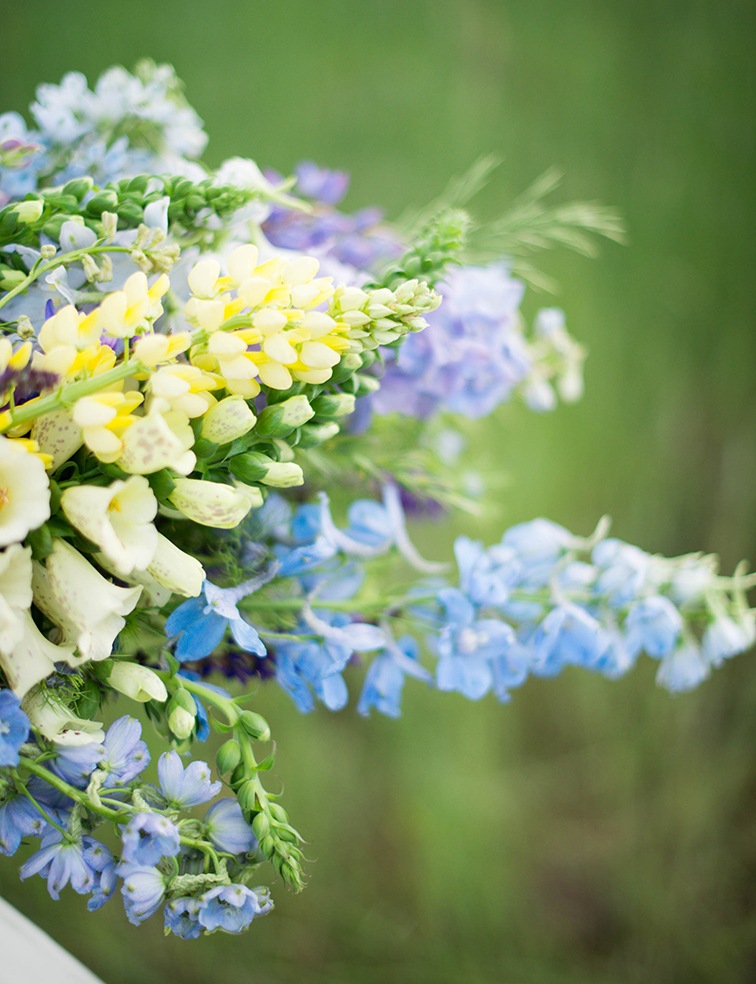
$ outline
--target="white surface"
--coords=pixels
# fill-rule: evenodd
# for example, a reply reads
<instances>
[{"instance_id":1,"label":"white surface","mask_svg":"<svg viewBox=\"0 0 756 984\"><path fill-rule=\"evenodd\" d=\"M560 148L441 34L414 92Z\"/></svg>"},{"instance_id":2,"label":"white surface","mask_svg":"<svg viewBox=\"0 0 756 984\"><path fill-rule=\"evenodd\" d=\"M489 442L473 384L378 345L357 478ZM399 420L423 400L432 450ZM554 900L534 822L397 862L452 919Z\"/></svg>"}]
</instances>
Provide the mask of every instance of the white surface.
<instances>
[{"instance_id":1,"label":"white surface","mask_svg":"<svg viewBox=\"0 0 756 984\"><path fill-rule=\"evenodd\" d=\"M28 919L0 897L0 984L104 984L101 980Z\"/></svg>"}]
</instances>

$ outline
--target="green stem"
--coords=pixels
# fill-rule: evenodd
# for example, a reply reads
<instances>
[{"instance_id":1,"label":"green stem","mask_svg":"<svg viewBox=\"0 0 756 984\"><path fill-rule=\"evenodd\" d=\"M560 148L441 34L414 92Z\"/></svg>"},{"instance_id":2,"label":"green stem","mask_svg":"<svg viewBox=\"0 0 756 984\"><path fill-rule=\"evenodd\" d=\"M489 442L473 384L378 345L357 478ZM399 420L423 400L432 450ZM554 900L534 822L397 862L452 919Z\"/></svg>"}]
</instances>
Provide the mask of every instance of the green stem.
<instances>
[{"instance_id":1,"label":"green stem","mask_svg":"<svg viewBox=\"0 0 756 984\"><path fill-rule=\"evenodd\" d=\"M11 420L6 429L30 422L41 416L72 405L79 399L102 390L114 383L146 370L145 365L135 360L121 363L121 364L101 374L63 386L55 393L23 404L11 413Z\"/></svg>"},{"instance_id":2,"label":"green stem","mask_svg":"<svg viewBox=\"0 0 756 984\"><path fill-rule=\"evenodd\" d=\"M15 770L13 774L18 781L21 791L31 802L37 810L51 826L55 827L68 841L73 840L68 831L56 822L43 808L32 795L25 786Z\"/></svg>"},{"instance_id":3,"label":"green stem","mask_svg":"<svg viewBox=\"0 0 756 984\"><path fill-rule=\"evenodd\" d=\"M41 778L56 789L92 811L98 813L106 819L116 822L124 819L123 811L116 811L102 805L98 805L83 791L69 784L33 760L21 755L20 760L20 766L35 775Z\"/></svg>"},{"instance_id":4,"label":"green stem","mask_svg":"<svg viewBox=\"0 0 756 984\"><path fill-rule=\"evenodd\" d=\"M7 292L0 300L0 309L14 297L26 290L31 284L43 274L53 270L60 266L64 266L78 261L87 255L111 252L131 253L131 247L120 247L105 245L95 246L59 255L46 262L39 265L35 265L26 278L19 284Z\"/></svg>"}]
</instances>

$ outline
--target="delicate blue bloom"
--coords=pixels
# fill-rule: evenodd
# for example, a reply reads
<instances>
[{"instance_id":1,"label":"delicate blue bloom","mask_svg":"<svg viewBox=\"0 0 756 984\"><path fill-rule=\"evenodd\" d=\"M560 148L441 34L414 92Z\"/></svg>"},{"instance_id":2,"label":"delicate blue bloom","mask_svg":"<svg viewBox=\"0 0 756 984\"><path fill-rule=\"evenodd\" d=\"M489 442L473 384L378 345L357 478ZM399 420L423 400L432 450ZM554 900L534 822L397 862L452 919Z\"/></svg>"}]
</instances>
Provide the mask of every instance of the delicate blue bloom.
<instances>
[{"instance_id":1,"label":"delicate blue bloom","mask_svg":"<svg viewBox=\"0 0 756 984\"><path fill-rule=\"evenodd\" d=\"M737 621L724 613L719 613L707 626L702 635L702 653L707 662L714 666L719 666L723 660L745 651L752 645L756 638L753 615L742 617Z\"/></svg>"},{"instance_id":2,"label":"delicate blue bloom","mask_svg":"<svg viewBox=\"0 0 756 984\"><path fill-rule=\"evenodd\" d=\"M182 939L196 939L203 933L203 928L199 921L199 913L203 903L197 897L181 897L171 900L166 906L164 912L166 929Z\"/></svg>"},{"instance_id":3,"label":"delicate blue bloom","mask_svg":"<svg viewBox=\"0 0 756 984\"><path fill-rule=\"evenodd\" d=\"M121 887L127 917L132 924L138 925L157 911L164 899L166 882L166 877L156 868L122 861L116 868L116 872L123 880Z\"/></svg>"},{"instance_id":4,"label":"delicate blue bloom","mask_svg":"<svg viewBox=\"0 0 756 984\"><path fill-rule=\"evenodd\" d=\"M682 628L683 621L679 611L669 599L663 596L653 596L634 603L629 610L625 623L627 638L626 644L629 653L635 655L643 649L649 656L660 658L670 653L676 644Z\"/></svg>"},{"instance_id":5,"label":"delicate blue bloom","mask_svg":"<svg viewBox=\"0 0 756 984\"><path fill-rule=\"evenodd\" d=\"M502 606L507 602L512 587L518 582L521 572L521 564L513 548L501 544L495 545L485 550L480 542L473 541L467 537L462 536L455 539L454 550L460 574L460 589L474 604L482 606Z\"/></svg>"},{"instance_id":6,"label":"delicate blue bloom","mask_svg":"<svg viewBox=\"0 0 756 984\"><path fill-rule=\"evenodd\" d=\"M505 532L501 544L513 549L522 567L519 584L529 588L539 588L549 584L556 562L579 542L568 530L551 521L539 518L531 521L515 525Z\"/></svg>"},{"instance_id":7,"label":"delicate blue bloom","mask_svg":"<svg viewBox=\"0 0 756 984\"><path fill-rule=\"evenodd\" d=\"M297 194L323 202L329 205L337 205L344 197L349 187L350 177L347 172L321 168L312 161L306 160L298 163L295 168L295 174L297 179L296 190Z\"/></svg>"},{"instance_id":8,"label":"delicate blue bloom","mask_svg":"<svg viewBox=\"0 0 756 984\"><path fill-rule=\"evenodd\" d=\"M449 691L455 690L474 700L479 699L491 689L494 681L494 665L497 660L506 660L508 651L516 641L513 629L506 623L493 619L476 620L474 605L457 589L447 588L441 590L438 596L446 611L446 624L432 644L439 654L439 660L436 671L437 685L440 690Z\"/></svg>"},{"instance_id":9,"label":"delicate blue bloom","mask_svg":"<svg viewBox=\"0 0 756 984\"><path fill-rule=\"evenodd\" d=\"M245 820L237 800L232 798L224 798L212 804L205 816L203 823L203 830L218 850L232 854L253 853L257 847L257 841L251 827Z\"/></svg>"},{"instance_id":10,"label":"delicate blue bloom","mask_svg":"<svg viewBox=\"0 0 756 984\"><path fill-rule=\"evenodd\" d=\"M11 690L0 690L0 766L17 766L19 762L19 750L28 737L30 726L29 718L20 706L20 700Z\"/></svg>"},{"instance_id":11,"label":"delicate blue bloom","mask_svg":"<svg viewBox=\"0 0 756 984\"><path fill-rule=\"evenodd\" d=\"M586 667L593 667L603 647L600 622L579 606L568 601L552 609L539 625L531 641L533 656L531 667L533 672L542 676L553 676L560 672L565 665L578 665Z\"/></svg>"},{"instance_id":12,"label":"delicate blue bloom","mask_svg":"<svg viewBox=\"0 0 756 984\"><path fill-rule=\"evenodd\" d=\"M710 670L710 665L704 657L698 644L692 640L684 641L663 659L659 667L656 678L656 682L673 693L685 692L693 689L709 676Z\"/></svg>"},{"instance_id":13,"label":"delicate blue bloom","mask_svg":"<svg viewBox=\"0 0 756 984\"><path fill-rule=\"evenodd\" d=\"M23 837L32 834L41 837L47 832L49 825L45 816L39 812L29 799L20 794L13 794L0 805L0 854L13 855L18 848Z\"/></svg>"},{"instance_id":14,"label":"delicate blue bloom","mask_svg":"<svg viewBox=\"0 0 756 984\"><path fill-rule=\"evenodd\" d=\"M650 578L651 556L640 549L616 539L610 538L598 542L592 552L592 562L601 570L595 585L596 594L606 596L608 603L614 606L625 604L640 597L643 593Z\"/></svg>"},{"instance_id":15,"label":"delicate blue bloom","mask_svg":"<svg viewBox=\"0 0 756 984\"><path fill-rule=\"evenodd\" d=\"M106 754L104 745L92 742L84 745L72 746L55 745L56 757L50 760L48 764L52 772L70 784L82 789L88 785L92 772L102 764Z\"/></svg>"},{"instance_id":16,"label":"delicate blue bloom","mask_svg":"<svg viewBox=\"0 0 756 984\"><path fill-rule=\"evenodd\" d=\"M206 930L211 931L219 928L231 933L241 932L250 924L255 916L266 914L273 907L266 888L253 890L239 884L215 887L204 893L200 900L202 904L198 917L200 923Z\"/></svg>"},{"instance_id":17,"label":"delicate blue bloom","mask_svg":"<svg viewBox=\"0 0 756 984\"><path fill-rule=\"evenodd\" d=\"M54 829L42 839L41 849L37 852L21 867L20 874L21 880L38 873L43 877L47 877L48 890L53 899L57 900L61 889L70 882L72 888L79 894L86 894L95 887L97 880L96 870L86 856L86 851L97 843L92 837L85 837L80 841L65 839L60 831Z\"/></svg>"},{"instance_id":18,"label":"delicate blue bloom","mask_svg":"<svg viewBox=\"0 0 756 984\"><path fill-rule=\"evenodd\" d=\"M98 767L108 773L102 785L108 788L128 783L143 771L150 762L150 754L145 742L141 740L141 724L135 718L124 716L115 721L106 733L103 745L105 754Z\"/></svg>"},{"instance_id":19,"label":"delicate blue bloom","mask_svg":"<svg viewBox=\"0 0 756 984\"><path fill-rule=\"evenodd\" d=\"M94 911L102 907L112 896L117 883L116 863L110 850L103 844L88 838L91 842L84 852L84 860L95 873L96 883L91 896L87 904L89 911Z\"/></svg>"},{"instance_id":20,"label":"delicate blue bloom","mask_svg":"<svg viewBox=\"0 0 756 984\"><path fill-rule=\"evenodd\" d=\"M170 806L179 809L184 809L207 802L217 795L222 785L221 781L211 782L211 769L206 762L192 760L185 771L178 753L174 750L162 754L158 763L158 771L160 787Z\"/></svg>"},{"instance_id":21,"label":"delicate blue bloom","mask_svg":"<svg viewBox=\"0 0 756 984\"><path fill-rule=\"evenodd\" d=\"M175 856L180 850L180 836L178 828L166 817L153 813L140 813L132 817L122 832L122 857L124 861L146 866L156 865L163 856Z\"/></svg>"},{"instance_id":22,"label":"delicate blue bloom","mask_svg":"<svg viewBox=\"0 0 756 984\"><path fill-rule=\"evenodd\" d=\"M263 657L267 652L256 629L243 619L237 607L239 601L269 581L277 571L277 567L260 577L251 579L234 588L222 589L205 580L203 584L203 597L192 598L180 605L166 620L166 633L169 637L179 635L175 651L176 658L181 661L201 659L209 656L221 642L228 626L237 645L246 651Z\"/></svg>"},{"instance_id":23,"label":"delicate blue bloom","mask_svg":"<svg viewBox=\"0 0 756 984\"><path fill-rule=\"evenodd\" d=\"M203 705L197 696L192 693L197 711L196 738L200 741L206 741L210 734L210 727L207 713ZM200 674L181 667L176 675L192 681L198 681L201 679ZM231 699L231 694L223 688L208 683L204 683L204 687L227 699Z\"/></svg>"},{"instance_id":24,"label":"delicate blue bloom","mask_svg":"<svg viewBox=\"0 0 756 984\"><path fill-rule=\"evenodd\" d=\"M410 675L427 683L432 683L433 677L418 661L419 647L415 639L406 635L398 639L396 643L390 643L372 661L368 669L357 708L358 712L364 716L368 716L372 707L391 717L399 717L401 696L404 683L405 675Z\"/></svg>"}]
</instances>

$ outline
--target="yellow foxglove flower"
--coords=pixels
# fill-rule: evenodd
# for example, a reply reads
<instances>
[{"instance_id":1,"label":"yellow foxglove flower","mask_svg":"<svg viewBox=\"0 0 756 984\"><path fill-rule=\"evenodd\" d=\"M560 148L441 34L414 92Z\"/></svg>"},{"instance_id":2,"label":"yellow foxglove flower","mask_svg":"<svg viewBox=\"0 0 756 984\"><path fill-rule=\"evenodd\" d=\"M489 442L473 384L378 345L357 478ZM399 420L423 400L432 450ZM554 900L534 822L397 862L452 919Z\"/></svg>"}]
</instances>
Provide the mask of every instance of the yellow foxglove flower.
<instances>
[{"instance_id":1,"label":"yellow foxglove flower","mask_svg":"<svg viewBox=\"0 0 756 984\"><path fill-rule=\"evenodd\" d=\"M144 418L136 418L131 412L144 401L142 394L135 391L125 393L118 391L106 391L81 398L75 405L73 411L73 420L82 430L83 441L99 460L108 463L116 461L122 453L124 448L123 434L135 423Z\"/></svg>"},{"instance_id":2,"label":"yellow foxglove flower","mask_svg":"<svg viewBox=\"0 0 756 984\"><path fill-rule=\"evenodd\" d=\"M64 540L55 538L52 553L46 558L45 565L34 562L32 584L35 603L58 627L64 644L75 644L79 654L76 664L91 660L99 661L110 656L115 639L125 625L124 616L133 610L140 596L141 587L122 588L113 584L105 578L79 553Z\"/></svg>"},{"instance_id":3,"label":"yellow foxglove flower","mask_svg":"<svg viewBox=\"0 0 756 984\"><path fill-rule=\"evenodd\" d=\"M13 544L0 553L0 652L10 652L22 639L24 632L24 612L30 608L32 601L31 577L32 577L31 548L23 548L18 544Z\"/></svg>"},{"instance_id":4,"label":"yellow foxglove flower","mask_svg":"<svg viewBox=\"0 0 756 984\"><path fill-rule=\"evenodd\" d=\"M175 488L169 498L173 505L188 518L202 525L215 528L228 529L236 527L251 509L253 504L248 495L233 486L207 481L191 479L177 479Z\"/></svg>"},{"instance_id":5,"label":"yellow foxglove flower","mask_svg":"<svg viewBox=\"0 0 756 984\"><path fill-rule=\"evenodd\" d=\"M203 419L201 437L220 445L229 443L247 434L254 426L256 422L256 417L244 399L240 396L235 395L227 397L208 410Z\"/></svg>"},{"instance_id":6,"label":"yellow foxglove flower","mask_svg":"<svg viewBox=\"0 0 756 984\"><path fill-rule=\"evenodd\" d=\"M119 467L131 474L148 475L165 468L170 468L183 475L190 474L196 463L196 457L190 449L194 442L194 434L186 415L169 409L165 413L158 400L154 400L146 416L137 419L123 434L123 451L116 460Z\"/></svg>"},{"instance_id":7,"label":"yellow foxglove flower","mask_svg":"<svg viewBox=\"0 0 756 984\"><path fill-rule=\"evenodd\" d=\"M36 529L50 517L49 481L43 462L18 442L0 436L0 547L22 541L30 531Z\"/></svg>"},{"instance_id":8,"label":"yellow foxglove flower","mask_svg":"<svg viewBox=\"0 0 756 984\"><path fill-rule=\"evenodd\" d=\"M17 696L22 697L35 685L55 671L55 663L62 661L73 663L73 646L56 646L40 632L32 618L30 613L27 609L22 615L22 636L12 647L0 649L0 663L11 688Z\"/></svg>"},{"instance_id":9,"label":"yellow foxglove flower","mask_svg":"<svg viewBox=\"0 0 756 984\"><path fill-rule=\"evenodd\" d=\"M162 367L150 377L149 386L151 393L167 401L173 410L180 411L190 418L202 416L217 402L209 392L223 387L223 379L204 372L195 366L184 364L175 364Z\"/></svg>"},{"instance_id":10,"label":"yellow foxglove flower","mask_svg":"<svg viewBox=\"0 0 756 984\"><path fill-rule=\"evenodd\" d=\"M49 470L54 472L60 465L71 457L83 444L82 428L74 422L72 409L64 408L37 418L34 422L31 433L32 439L36 441L41 452L50 456Z\"/></svg>"},{"instance_id":11,"label":"yellow foxglove flower","mask_svg":"<svg viewBox=\"0 0 756 984\"><path fill-rule=\"evenodd\" d=\"M192 339L190 332L182 332L171 335L155 334L147 334L138 340L134 349L134 357L142 364L149 367L155 366L161 363L171 361L179 354L189 348Z\"/></svg>"},{"instance_id":12,"label":"yellow foxglove flower","mask_svg":"<svg viewBox=\"0 0 756 984\"><path fill-rule=\"evenodd\" d=\"M128 575L135 569L142 570L150 564L157 549L158 533L153 523L158 504L147 479L140 475L134 475L125 481L116 480L108 487L86 485L70 487L63 492L60 505L72 525L88 539L99 546L104 554L113 564L118 575Z\"/></svg>"}]
</instances>

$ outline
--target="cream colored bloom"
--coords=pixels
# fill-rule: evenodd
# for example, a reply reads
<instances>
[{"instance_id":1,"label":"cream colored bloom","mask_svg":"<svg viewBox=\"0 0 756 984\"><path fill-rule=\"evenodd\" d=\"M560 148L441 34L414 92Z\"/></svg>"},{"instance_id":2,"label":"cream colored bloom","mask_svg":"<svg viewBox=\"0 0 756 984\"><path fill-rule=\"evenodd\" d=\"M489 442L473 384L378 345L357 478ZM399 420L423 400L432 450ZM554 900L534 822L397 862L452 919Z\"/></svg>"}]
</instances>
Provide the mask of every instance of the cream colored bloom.
<instances>
[{"instance_id":1,"label":"cream colored bloom","mask_svg":"<svg viewBox=\"0 0 756 984\"><path fill-rule=\"evenodd\" d=\"M197 597L200 593L205 576L201 563L190 555L183 552L162 534L158 534L158 545L152 561L145 573L170 591L189 597ZM134 572L135 579L140 577L140 572Z\"/></svg>"},{"instance_id":2,"label":"cream colored bloom","mask_svg":"<svg viewBox=\"0 0 756 984\"><path fill-rule=\"evenodd\" d=\"M215 528L229 529L237 526L250 510L253 504L248 494L230 485L194 479L177 479L175 488L169 497L174 506L190 519L199 524Z\"/></svg>"},{"instance_id":3,"label":"cream colored bloom","mask_svg":"<svg viewBox=\"0 0 756 984\"><path fill-rule=\"evenodd\" d=\"M87 538L99 546L105 555L114 565L118 575L126 575L135 569L143 570L150 564L157 548L158 534L153 522L157 512L158 503L147 479L140 475L134 475L125 481L116 480L109 487L93 486L73 486L65 490L61 499L61 506L72 525Z\"/></svg>"},{"instance_id":4,"label":"cream colored bloom","mask_svg":"<svg viewBox=\"0 0 756 984\"><path fill-rule=\"evenodd\" d=\"M32 604L32 593L31 582L32 572L30 548L23 548L18 544L13 544L0 553L0 652L10 652L21 640L24 633L24 614Z\"/></svg>"},{"instance_id":5,"label":"cream colored bloom","mask_svg":"<svg viewBox=\"0 0 756 984\"><path fill-rule=\"evenodd\" d=\"M6 438L0 436L0 548L23 540L29 532L43 524L50 516L49 480L43 463L21 445Z\"/></svg>"},{"instance_id":6,"label":"cream colored bloom","mask_svg":"<svg viewBox=\"0 0 756 984\"><path fill-rule=\"evenodd\" d=\"M55 671L55 663L61 661L73 663L73 646L56 646L42 635L32 618L30 613L27 609L22 616L22 635L12 648L0 650L0 663L11 688L17 696L22 697L35 685Z\"/></svg>"},{"instance_id":7,"label":"cream colored bloom","mask_svg":"<svg viewBox=\"0 0 756 984\"><path fill-rule=\"evenodd\" d=\"M105 735L101 722L87 720L77 717L65 703L54 694L41 688L36 688L27 694L22 703L22 707L29 717L33 727L48 740L56 744L69 746L103 742Z\"/></svg>"},{"instance_id":8,"label":"cream colored bloom","mask_svg":"<svg viewBox=\"0 0 756 984\"><path fill-rule=\"evenodd\" d=\"M123 435L123 452L116 462L123 470L131 474L149 475L168 466L180 474L190 474L196 463L196 455L190 450L194 442L194 433L185 414L169 410L161 411L169 406L154 400L146 416L136 420Z\"/></svg>"},{"instance_id":9,"label":"cream colored bloom","mask_svg":"<svg viewBox=\"0 0 756 984\"><path fill-rule=\"evenodd\" d=\"M82 428L74 421L72 411L66 408L54 411L36 419L31 432L32 439L36 441L41 452L49 454L52 460L49 469L52 473L64 462L68 460L81 446L83 442Z\"/></svg>"},{"instance_id":10,"label":"cream colored bloom","mask_svg":"<svg viewBox=\"0 0 756 984\"><path fill-rule=\"evenodd\" d=\"M201 432L201 437L220 445L229 443L247 434L254 426L256 422L256 417L244 399L240 396L229 396L219 402L205 414Z\"/></svg>"},{"instance_id":11,"label":"cream colored bloom","mask_svg":"<svg viewBox=\"0 0 756 984\"><path fill-rule=\"evenodd\" d=\"M52 553L46 558L45 566L34 562L32 583L35 604L58 626L63 643L77 645L79 656L71 662L75 665L90 660L101 660L110 656L115 639L125 625L124 616L134 609L141 593L141 587L122 588L113 584L105 578L79 553L64 540L55 538Z\"/></svg>"},{"instance_id":12,"label":"cream colored bloom","mask_svg":"<svg viewBox=\"0 0 756 984\"><path fill-rule=\"evenodd\" d=\"M133 662L122 660L114 661L106 682L114 689L139 702L146 702L152 699L162 703L167 700L168 694L163 681L149 668Z\"/></svg>"}]
</instances>

